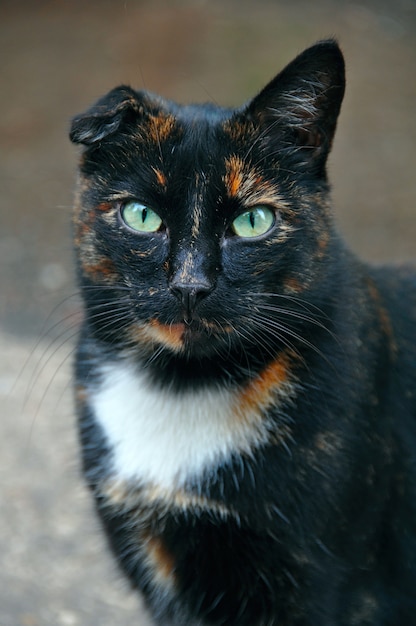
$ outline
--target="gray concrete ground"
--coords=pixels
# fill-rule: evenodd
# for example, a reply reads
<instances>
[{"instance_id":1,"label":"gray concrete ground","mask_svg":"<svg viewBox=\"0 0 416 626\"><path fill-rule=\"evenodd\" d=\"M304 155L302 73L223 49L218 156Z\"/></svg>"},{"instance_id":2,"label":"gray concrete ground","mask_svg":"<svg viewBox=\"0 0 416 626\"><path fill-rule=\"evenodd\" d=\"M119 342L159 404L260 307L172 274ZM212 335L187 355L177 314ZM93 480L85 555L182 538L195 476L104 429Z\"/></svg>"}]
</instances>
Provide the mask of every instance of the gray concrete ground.
<instances>
[{"instance_id":1,"label":"gray concrete ground","mask_svg":"<svg viewBox=\"0 0 416 626\"><path fill-rule=\"evenodd\" d=\"M0 581L0 626L81 626L147 624L139 601L128 589L109 557L89 500L79 476L71 397L69 386L71 344L58 349L43 339L30 357L31 342L1 334L0 338L0 395L2 399L2 430L0 442L0 483L1 487L0 542L1 566Z\"/></svg>"},{"instance_id":2,"label":"gray concrete ground","mask_svg":"<svg viewBox=\"0 0 416 626\"><path fill-rule=\"evenodd\" d=\"M416 262L416 124L413 107L416 100L416 0L308 1L237 0L111 1L36 1L8 2L0 1L0 266L1 270L0 318L0 626L145 626L148 622L138 598L130 593L108 554L80 476L70 388L70 363L81 310L73 283L70 235L70 210L76 154L66 138L69 117L85 108L97 97L118 83L127 82L138 88L145 87L183 101L213 99L224 104L241 103L257 90L300 50L322 37L337 34L347 57L348 89L330 167L338 222L351 246L363 257L378 262L388 260Z\"/></svg>"}]
</instances>

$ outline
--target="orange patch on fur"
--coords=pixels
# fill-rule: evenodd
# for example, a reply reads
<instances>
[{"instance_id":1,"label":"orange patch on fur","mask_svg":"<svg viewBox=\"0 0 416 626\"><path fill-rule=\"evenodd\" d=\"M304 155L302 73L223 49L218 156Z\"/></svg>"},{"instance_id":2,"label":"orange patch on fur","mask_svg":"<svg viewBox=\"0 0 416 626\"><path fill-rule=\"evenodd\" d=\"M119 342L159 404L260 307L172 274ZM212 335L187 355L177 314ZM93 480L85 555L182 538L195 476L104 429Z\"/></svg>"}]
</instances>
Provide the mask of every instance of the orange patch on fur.
<instances>
[{"instance_id":1,"label":"orange patch on fur","mask_svg":"<svg viewBox=\"0 0 416 626\"><path fill-rule=\"evenodd\" d=\"M105 257L99 257L96 262L93 263L83 262L83 268L86 273L91 276L94 280L98 281L103 280L115 280L117 277L117 273L114 266L113 262L109 259Z\"/></svg>"},{"instance_id":2,"label":"orange patch on fur","mask_svg":"<svg viewBox=\"0 0 416 626\"><path fill-rule=\"evenodd\" d=\"M155 143L159 143L164 141L169 138L173 131L175 124L175 117L172 115L166 115L162 113L158 115L149 115L149 119L148 134L149 138Z\"/></svg>"},{"instance_id":3,"label":"orange patch on fur","mask_svg":"<svg viewBox=\"0 0 416 626\"><path fill-rule=\"evenodd\" d=\"M227 161L227 172L225 177L225 181L227 188L229 196L233 198L237 196L242 184L244 177L243 173L244 167L244 163L239 157L235 156L231 156Z\"/></svg>"},{"instance_id":4,"label":"orange patch on fur","mask_svg":"<svg viewBox=\"0 0 416 626\"><path fill-rule=\"evenodd\" d=\"M96 211L89 211L83 214L82 213L82 207L78 206L75 215L74 213L73 221L75 232L74 242L77 247L86 239L94 233L94 224L96 217Z\"/></svg>"},{"instance_id":5,"label":"orange patch on fur","mask_svg":"<svg viewBox=\"0 0 416 626\"><path fill-rule=\"evenodd\" d=\"M278 358L261 371L256 378L249 382L240 395L239 400L239 409L245 414L260 410L265 408L275 401L275 394L280 392L285 394L288 390L291 380L291 371L294 355L289 355L289 351L280 354Z\"/></svg>"},{"instance_id":6,"label":"orange patch on fur","mask_svg":"<svg viewBox=\"0 0 416 626\"><path fill-rule=\"evenodd\" d=\"M157 181L160 186L164 188L167 186L167 179L165 175L162 171L154 167L152 168L156 176Z\"/></svg>"},{"instance_id":7,"label":"orange patch on fur","mask_svg":"<svg viewBox=\"0 0 416 626\"><path fill-rule=\"evenodd\" d=\"M113 207L113 205L109 202L101 202L97 207L98 210L104 212L112 209Z\"/></svg>"},{"instance_id":8,"label":"orange patch on fur","mask_svg":"<svg viewBox=\"0 0 416 626\"><path fill-rule=\"evenodd\" d=\"M246 144L254 139L255 131L253 124L249 120L244 120L236 121L235 119L231 119L224 122L223 127L224 132L235 142L243 142Z\"/></svg>"},{"instance_id":9,"label":"orange patch on fur","mask_svg":"<svg viewBox=\"0 0 416 626\"><path fill-rule=\"evenodd\" d=\"M167 346L177 352L182 350L183 346L183 336L185 329L185 325L181 323L167 325L159 323L157 320L153 320L138 330L138 335L141 340L155 341L156 342Z\"/></svg>"},{"instance_id":10,"label":"orange patch on fur","mask_svg":"<svg viewBox=\"0 0 416 626\"><path fill-rule=\"evenodd\" d=\"M175 565L175 561L173 556L167 549L160 537L150 535L146 533L145 536L145 547L149 563L154 573L155 578L157 582L165 584L172 584L174 581Z\"/></svg>"},{"instance_id":11,"label":"orange patch on fur","mask_svg":"<svg viewBox=\"0 0 416 626\"><path fill-rule=\"evenodd\" d=\"M265 180L259 171L248 162L247 163L240 157L236 155L232 155L225 160L225 174L223 178L229 198L237 198L249 208L249 207L259 204L274 206L287 215L291 215L292 211L275 183Z\"/></svg>"},{"instance_id":12,"label":"orange patch on fur","mask_svg":"<svg viewBox=\"0 0 416 626\"><path fill-rule=\"evenodd\" d=\"M292 293L299 293L304 290L304 286L300 281L293 277L290 277L285 281L284 286L286 290L291 292Z\"/></svg>"}]
</instances>

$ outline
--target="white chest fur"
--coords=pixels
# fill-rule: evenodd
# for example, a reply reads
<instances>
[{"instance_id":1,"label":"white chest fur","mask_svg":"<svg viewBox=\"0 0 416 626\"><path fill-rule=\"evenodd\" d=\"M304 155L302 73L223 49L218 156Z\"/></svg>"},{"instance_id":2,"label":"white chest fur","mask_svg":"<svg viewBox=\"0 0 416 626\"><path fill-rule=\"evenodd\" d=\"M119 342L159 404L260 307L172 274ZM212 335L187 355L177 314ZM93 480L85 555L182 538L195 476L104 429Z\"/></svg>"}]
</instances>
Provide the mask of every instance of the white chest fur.
<instances>
[{"instance_id":1,"label":"white chest fur","mask_svg":"<svg viewBox=\"0 0 416 626\"><path fill-rule=\"evenodd\" d=\"M152 386L146 373L137 369L130 363L117 362L102 369L101 384L92 395L92 406L96 419L103 429L113 453L113 470L115 479L155 484L168 489L180 487L188 478L197 478L203 471L217 466L231 457L233 452L247 452L267 440L268 428L260 414L251 409L249 414L239 408L238 393L227 389L191 391L178 394Z\"/></svg>"}]
</instances>

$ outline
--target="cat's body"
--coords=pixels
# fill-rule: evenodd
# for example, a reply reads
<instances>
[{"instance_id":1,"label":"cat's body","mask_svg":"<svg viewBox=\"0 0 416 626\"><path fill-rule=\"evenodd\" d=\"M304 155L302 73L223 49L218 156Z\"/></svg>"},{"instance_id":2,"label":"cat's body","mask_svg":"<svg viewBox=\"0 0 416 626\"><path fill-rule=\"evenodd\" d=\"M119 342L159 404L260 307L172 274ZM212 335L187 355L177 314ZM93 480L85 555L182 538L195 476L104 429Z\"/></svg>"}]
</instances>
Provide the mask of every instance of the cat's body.
<instances>
[{"instance_id":1,"label":"cat's body","mask_svg":"<svg viewBox=\"0 0 416 626\"><path fill-rule=\"evenodd\" d=\"M325 167L344 90L343 60L336 43L324 41L300 56L246 107L236 112L209 105L182 107L122 86L73 122L72 141L85 144L75 216L75 243L86 314L79 344L76 371L77 400L85 473L115 554L134 586L142 591L157 624L176 626L409 626L416 621L416 276L407 270L371 269L352 256L335 233L330 212Z\"/></svg>"}]
</instances>

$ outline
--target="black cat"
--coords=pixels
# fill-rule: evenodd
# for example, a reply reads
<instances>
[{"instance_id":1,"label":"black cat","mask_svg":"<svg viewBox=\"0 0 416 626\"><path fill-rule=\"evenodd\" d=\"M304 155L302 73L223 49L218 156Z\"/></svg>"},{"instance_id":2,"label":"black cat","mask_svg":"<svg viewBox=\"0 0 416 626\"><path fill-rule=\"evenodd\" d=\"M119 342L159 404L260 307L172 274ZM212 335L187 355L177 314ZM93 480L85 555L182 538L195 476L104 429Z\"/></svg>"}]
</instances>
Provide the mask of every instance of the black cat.
<instances>
[{"instance_id":1,"label":"black cat","mask_svg":"<svg viewBox=\"0 0 416 626\"><path fill-rule=\"evenodd\" d=\"M76 362L76 390L84 470L113 549L124 572L143 594L156 624L182 626L380 626L411 626L416 620L416 274L405 269L371 268L354 258L334 230L325 168L344 91L344 59L335 41L323 41L302 53L244 108L231 110L209 104L182 106L124 86L116 88L72 122L71 141L84 145L75 208L74 235L85 313Z\"/></svg>"}]
</instances>

